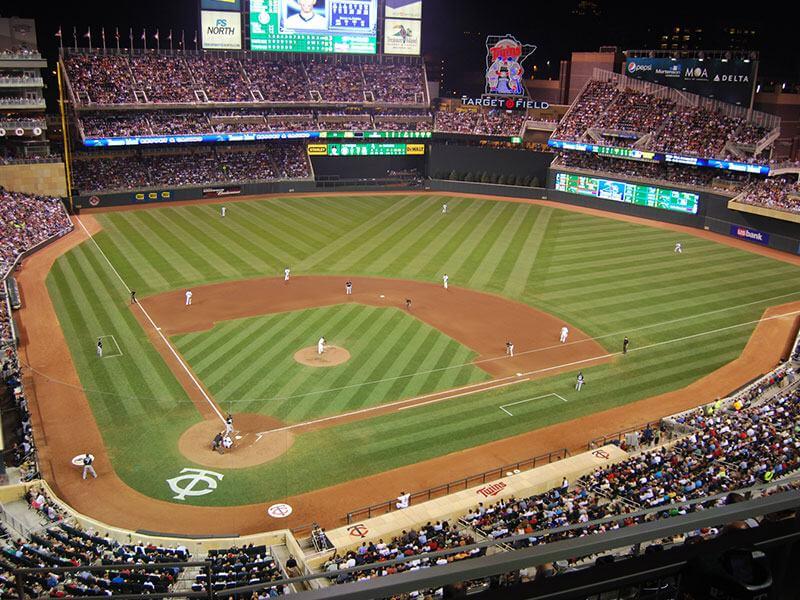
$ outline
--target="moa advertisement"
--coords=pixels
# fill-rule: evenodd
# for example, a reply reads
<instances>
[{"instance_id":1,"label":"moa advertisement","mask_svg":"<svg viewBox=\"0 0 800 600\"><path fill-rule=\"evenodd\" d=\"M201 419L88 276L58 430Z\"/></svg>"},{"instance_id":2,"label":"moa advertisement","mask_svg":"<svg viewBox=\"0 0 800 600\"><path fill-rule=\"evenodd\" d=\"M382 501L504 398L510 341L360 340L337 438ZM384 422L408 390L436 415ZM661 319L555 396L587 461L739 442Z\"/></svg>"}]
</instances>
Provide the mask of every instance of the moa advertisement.
<instances>
[{"instance_id":1,"label":"moa advertisement","mask_svg":"<svg viewBox=\"0 0 800 600\"><path fill-rule=\"evenodd\" d=\"M630 77L647 81L729 103L749 107L755 82L756 62L743 60L647 58L630 58L625 64L624 73Z\"/></svg>"}]
</instances>

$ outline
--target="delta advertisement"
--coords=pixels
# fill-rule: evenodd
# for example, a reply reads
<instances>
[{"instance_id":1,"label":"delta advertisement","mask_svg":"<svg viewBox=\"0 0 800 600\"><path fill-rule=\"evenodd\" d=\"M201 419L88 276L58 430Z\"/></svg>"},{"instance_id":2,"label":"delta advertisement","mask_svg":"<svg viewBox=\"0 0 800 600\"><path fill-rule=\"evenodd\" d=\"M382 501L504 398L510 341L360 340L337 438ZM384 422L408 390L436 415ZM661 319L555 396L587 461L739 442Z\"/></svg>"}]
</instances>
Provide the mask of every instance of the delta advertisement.
<instances>
[{"instance_id":1,"label":"delta advertisement","mask_svg":"<svg viewBox=\"0 0 800 600\"><path fill-rule=\"evenodd\" d=\"M409 55L419 55L421 51L421 21L410 20L406 19L391 19L387 18L385 21L384 54Z\"/></svg>"},{"instance_id":2,"label":"delta advertisement","mask_svg":"<svg viewBox=\"0 0 800 600\"><path fill-rule=\"evenodd\" d=\"M216 50L242 50L241 13L203 10L201 14L202 38L202 48Z\"/></svg>"},{"instance_id":3,"label":"delta advertisement","mask_svg":"<svg viewBox=\"0 0 800 600\"><path fill-rule=\"evenodd\" d=\"M733 104L749 107L755 82L756 62L743 60L648 58L631 59L625 63L625 73L630 77L651 82L687 92Z\"/></svg>"}]
</instances>

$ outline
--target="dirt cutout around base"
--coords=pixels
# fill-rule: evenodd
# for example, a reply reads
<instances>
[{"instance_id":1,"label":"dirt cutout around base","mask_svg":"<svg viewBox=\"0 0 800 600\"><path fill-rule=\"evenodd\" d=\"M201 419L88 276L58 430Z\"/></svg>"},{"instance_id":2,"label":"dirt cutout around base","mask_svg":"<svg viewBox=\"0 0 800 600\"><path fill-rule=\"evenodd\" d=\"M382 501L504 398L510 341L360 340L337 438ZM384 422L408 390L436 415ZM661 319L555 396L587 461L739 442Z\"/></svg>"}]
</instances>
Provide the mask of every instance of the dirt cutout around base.
<instances>
[{"instance_id":1,"label":"dirt cutout around base","mask_svg":"<svg viewBox=\"0 0 800 600\"><path fill-rule=\"evenodd\" d=\"M187 429L180 437L178 445L180 453L190 460L203 466L221 469L238 469L256 466L275 459L289 450L294 442L294 435L288 430L282 429L283 423L276 419L260 414L235 413L234 418L233 447L220 453L211 449L211 444L216 434L225 431L225 425L217 418L200 422Z\"/></svg>"},{"instance_id":2,"label":"dirt cutout around base","mask_svg":"<svg viewBox=\"0 0 800 600\"><path fill-rule=\"evenodd\" d=\"M293 355L295 361L305 366L320 368L332 367L340 365L348 361L352 357L346 349L334 346L327 346L323 354L319 354L315 346L301 349Z\"/></svg>"},{"instance_id":3,"label":"dirt cutout around base","mask_svg":"<svg viewBox=\"0 0 800 600\"><path fill-rule=\"evenodd\" d=\"M248 534L302 525L314 520L329 528L341 525L343 514L356 508L384 501L400 489L419 490L564 447L579 452L593 438L710 402L773 368L794 340L800 318L775 319L759 323L739 358L684 388L616 408L406 466L285 498L295 510L288 519L272 520L265 516L264 502L238 506L208 507L181 505L151 498L131 488L116 474L79 379L46 286L46 278L56 258L87 239L74 217L77 230L25 259L18 279L26 302L18 314L21 340L20 354L43 476L61 497L77 511L114 526L186 534L205 535ZM701 230L553 202L484 197L483 200L535 204L684 233L800 266L800 257ZM99 478L83 482L80 471L64 459L86 451L91 448ZM800 310L800 301L767 309L764 318ZM92 234L102 227L89 215L80 218ZM130 210L149 210L151 206L134 206Z\"/></svg>"}]
</instances>

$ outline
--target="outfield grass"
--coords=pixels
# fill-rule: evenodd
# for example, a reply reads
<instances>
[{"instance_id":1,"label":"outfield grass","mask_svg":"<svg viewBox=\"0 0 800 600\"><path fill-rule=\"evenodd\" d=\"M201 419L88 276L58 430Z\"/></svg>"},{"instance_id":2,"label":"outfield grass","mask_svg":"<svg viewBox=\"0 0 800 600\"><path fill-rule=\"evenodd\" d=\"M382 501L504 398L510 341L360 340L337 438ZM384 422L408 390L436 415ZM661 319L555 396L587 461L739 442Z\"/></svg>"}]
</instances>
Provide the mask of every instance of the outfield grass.
<instances>
[{"instance_id":1,"label":"outfield grass","mask_svg":"<svg viewBox=\"0 0 800 600\"><path fill-rule=\"evenodd\" d=\"M228 321L218 324L210 330L172 337L176 346L219 404L231 413L258 412L292 423L355 410L391 401L488 380L490 375L470 364L478 355L447 336L398 309L369 307L351 304ZM329 344L345 348L351 353L351 360L334 368L316 368L301 365L293 359L294 352L308 345L318 331L336 331L336 337L327 338Z\"/></svg>"},{"instance_id":2,"label":"outfield grass","mask_svg":"<svg viewBox=\"0 0 800 600\"><path fill-rule=\"evenodd\" d=\"M373 275L436 282L447 271L451 284L501 294L555 314L596 337L610 350L618 350L623 334L632 338L632 348L656 345L615 362L583 371L588 383L577 397L572 373L302 435L285 455L268 465L243 471L227 471L218 492L186 501L206 505L265 501L404 465L683 387L737 357L755 326L729 327L758 319L766 306L799 299L797 268L781 262L675 232L539 206L448 197L449 213L441 216L442 197L408 195L273 200L231 204L224 220L214 205L154 208L147 211L107 213L98 216L104 227L96 241L137 296L225 280L281 275L286 264L297 274ZM87 395L117 470L128 484L150 496L170 499L165 480L192 463L177 454L176 439L200 417L129 311L127 291L91 242L83 244L56 262L47 282ZM218 399L235 401L247 389L247 411L264 411L292 422L414 393L393 384L375 396L354 392L336 397L336 408L317 401L292 405L281 401L256 402L256 398L285 397L336 387L336 368L316 382L280 369L261 380L245 362L251 349L245 330L269 332L266 351L285 342L278 333L310 325L301 312L219 324L209 335L239 346L238 360L222 354L223 369L201 350L215 345L199 333L176 340ZM383 368L428 370L437 364L431 354L420 360L368 361L360 375L367 379ZM125 356L99 360L94 356L96 337L113 334ZM531 401L512 419L498 406L554 392L569 402ZM392 327L385 354L409 333L405 319ZM440 353L437 360L458 364L460 348ZM235 359L243 365L241 379L230 381ZM673 255L674 241L683 242L684 254ZM711 333L680 342L667 342L705 332ZM323 313L308 311L310 321Z\"/></svg>"}]
</instances>

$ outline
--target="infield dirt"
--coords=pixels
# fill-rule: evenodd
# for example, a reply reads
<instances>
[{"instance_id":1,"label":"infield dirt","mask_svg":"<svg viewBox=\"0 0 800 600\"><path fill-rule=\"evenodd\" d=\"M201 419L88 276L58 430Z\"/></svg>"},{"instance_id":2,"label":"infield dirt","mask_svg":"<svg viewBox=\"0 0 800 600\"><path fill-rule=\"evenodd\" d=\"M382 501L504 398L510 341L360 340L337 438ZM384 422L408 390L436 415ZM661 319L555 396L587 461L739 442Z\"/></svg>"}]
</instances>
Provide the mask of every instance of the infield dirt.
<instances>
[{"instance_id":1,"label":"infield dirt","mask_svg":"<svg viewBox=\"0 0 800 600\"><path fill-rule=\"evenodd\" d=\"M559 424L445 456L285 499L295 509L290 518L281 520L268 517L263 503L232 507L209 508L179 505L149 498L127 486L114 471L78 376L44 281L56 258L87 239L79 224L73 232L25 260L19 278L25 306L19 313L21 361L43 476L66 502L79 512L118 527L187 534L245 534L300 525L314 520L329 528L342 524L341 517L351 509L393 498L399 489L417 490L443 483L443 472L447 479L456 479L563 447L574 451L584 449L588 441L601 435L704 404L741 386L774 367L785 354L797 330L798 318L788 317L760 322L739 358L685 388L575 420ZM550 203L542 203L566 210L582 212L706 237L794 264L800 259L701 231L607 213ZM71 457L90 449L95 456L99 479L82 482L79 470L70 464ZM800 301L768 309L764 316L800 310ZM81 219L92 234L101 229L94 219L85 216Z\"/></svg>"}]
</instances>

